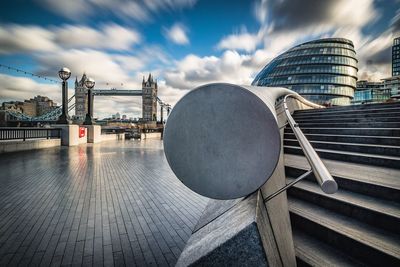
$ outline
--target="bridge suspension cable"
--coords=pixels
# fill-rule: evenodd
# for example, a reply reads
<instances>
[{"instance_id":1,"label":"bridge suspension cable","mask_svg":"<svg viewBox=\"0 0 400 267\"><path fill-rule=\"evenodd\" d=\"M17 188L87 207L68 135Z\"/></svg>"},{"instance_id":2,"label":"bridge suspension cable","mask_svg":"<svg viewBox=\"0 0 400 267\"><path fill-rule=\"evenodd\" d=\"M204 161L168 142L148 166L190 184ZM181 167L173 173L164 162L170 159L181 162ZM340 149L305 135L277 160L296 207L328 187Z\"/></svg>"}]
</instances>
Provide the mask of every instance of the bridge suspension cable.
<instances>
[{"instance_id":1,"label":"bridge suspension cable","mask_svg":"<svg viewBox=\"0 0 400 267\"><path fill-rule=\"evenodd\" d=\"M28 71L17 68L10 66L2 64L0 64L0 69L4 69L17 72L23 74L28 75L26 76L36 77L40 79L41 79L58 84L62 83L61 82L47 77L35 74Z\"/></svg>"}]
</instances>

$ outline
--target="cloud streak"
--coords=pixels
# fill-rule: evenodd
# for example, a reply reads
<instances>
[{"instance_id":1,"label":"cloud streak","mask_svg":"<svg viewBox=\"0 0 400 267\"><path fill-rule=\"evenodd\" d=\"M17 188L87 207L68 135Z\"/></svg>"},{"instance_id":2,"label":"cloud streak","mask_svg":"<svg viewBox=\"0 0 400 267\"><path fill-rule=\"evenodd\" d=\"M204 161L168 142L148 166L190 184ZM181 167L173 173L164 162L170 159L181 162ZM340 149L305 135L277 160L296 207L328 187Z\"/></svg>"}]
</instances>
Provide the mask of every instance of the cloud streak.
<instances>
[{"instance_id":1,"label":"cloud streak","mask_svg":"<svg viewBox=\"0 0 400 267\"><path fill-rule=\"evenodd\" d=\"M54 12L69 19L77 21L83 21L90 17L96 16L97 14L110 13L122 18L129 18L141 22L146 22L151 21L153 16L157 15L161 11L173 11L193 7L197 0L137 0L133 1L125 0L115 0L111 1L103 0L71 0L65 1L43 0L36 0L37 3L52 12Z\"/></svg>"},{"instance_id":2,"label":"cloud streak","mask_svg":"<svg viewBox=\"0 0 400 267\"><path fill-rule=\"evenodd\" d=\"M2 25L0 28L0 53L5 54L34 52L48 52L61 50L64 48L87 48L117 50L127 50L131 49L133 45L140 43L141 39L140 35L136 30L118 25L113 23L100 25L99 29L96 29L81 25L66 25L59 27L50 27L46 28L32 25L24 26L13 24Z\"/></svg>"}]
</instances>

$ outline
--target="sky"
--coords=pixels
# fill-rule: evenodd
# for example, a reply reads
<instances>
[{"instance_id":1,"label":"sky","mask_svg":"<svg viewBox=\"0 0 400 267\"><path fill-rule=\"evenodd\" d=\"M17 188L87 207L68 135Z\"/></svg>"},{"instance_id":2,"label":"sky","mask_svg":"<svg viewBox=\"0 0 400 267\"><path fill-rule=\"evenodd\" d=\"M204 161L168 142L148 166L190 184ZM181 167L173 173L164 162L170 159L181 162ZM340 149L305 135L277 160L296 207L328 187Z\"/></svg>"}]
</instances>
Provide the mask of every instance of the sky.
<instances>
[{"instance_id":1,"label":"sky","mask_svg":"<svg viewBox=\"0 0 400 267\"><path fill-rule=\"evenodd\" d=\"M400 36L400 0L233 0L229 1L215 0L71 0L65 1L43 0L0 1L0 64L22 69L58 81L57 72L62 67L68 67L72 73L69 83L69 96L73 96L75 76L80 78L84 72L96 81L96 89L141 89L142 77L152 73L158 82L160 99L173 106L186 92L202 84L213 82L225 82L249 85L258 72L273 58L293 46L309 40L328 37L341 37L353 40L359 62L358 78L378 81L391 75L391 47L393 39ZM0 67L0 102L29 99L36 95L45 95L59 103L61 102L61 85ZM141 117L141 97L98 96L94 103L94 117L104 118L118 112L133 117Z\"/></svg>"}]
</instances>

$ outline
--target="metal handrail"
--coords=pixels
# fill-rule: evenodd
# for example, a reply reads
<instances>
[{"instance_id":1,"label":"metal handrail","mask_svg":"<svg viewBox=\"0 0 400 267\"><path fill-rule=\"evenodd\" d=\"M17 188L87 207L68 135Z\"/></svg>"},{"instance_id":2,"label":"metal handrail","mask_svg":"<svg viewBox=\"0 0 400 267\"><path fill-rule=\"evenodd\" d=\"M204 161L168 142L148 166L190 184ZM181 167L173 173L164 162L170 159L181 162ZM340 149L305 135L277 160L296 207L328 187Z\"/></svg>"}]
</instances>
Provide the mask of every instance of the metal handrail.
<instances>
[{"instance_id":1,"label":"metal handrail","mask_svg":"<svg viewBox=\"0 0 400 267\"><path fill-rule=\"evenodd\" d=\"M290 113L287 104L287 98L291 97L297 100L306 105L316 108L321 108L322 106L316 104L311 102L296 94L289 94L284 97L283 102L285 114L287 118L288 122L294 133L303 151L305 156L309 163L316 179L321 187L322 191L328 194L333 194L338 190L338 186L336 182L333 178L320 158L293 118Z\"/></svg>"}]
</instances>

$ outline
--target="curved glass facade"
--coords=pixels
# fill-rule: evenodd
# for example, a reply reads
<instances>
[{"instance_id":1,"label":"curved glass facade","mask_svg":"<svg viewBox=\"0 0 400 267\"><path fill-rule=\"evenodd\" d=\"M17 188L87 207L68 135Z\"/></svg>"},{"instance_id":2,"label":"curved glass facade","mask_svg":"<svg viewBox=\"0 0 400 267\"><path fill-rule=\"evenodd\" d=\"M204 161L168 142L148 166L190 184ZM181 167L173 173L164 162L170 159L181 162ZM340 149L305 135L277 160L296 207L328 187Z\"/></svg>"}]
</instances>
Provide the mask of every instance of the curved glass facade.
<instances>
[{"instance_id":1,"label":"curved glass facade","mask_svg":"<svg viewBox=\"0 0 400 267\"><path fill-rule=\"evenodd\" d=\"M304 43L292 48L274 59L261 70L252 83L252 85L259 86L275 86L286 87L297 92L309 100L319 104L345 105L349 105L352 98L353 98L357 80L357 61L353 43L349 40L341 38L326 38Z\"/></svg>"}]
</instances>

